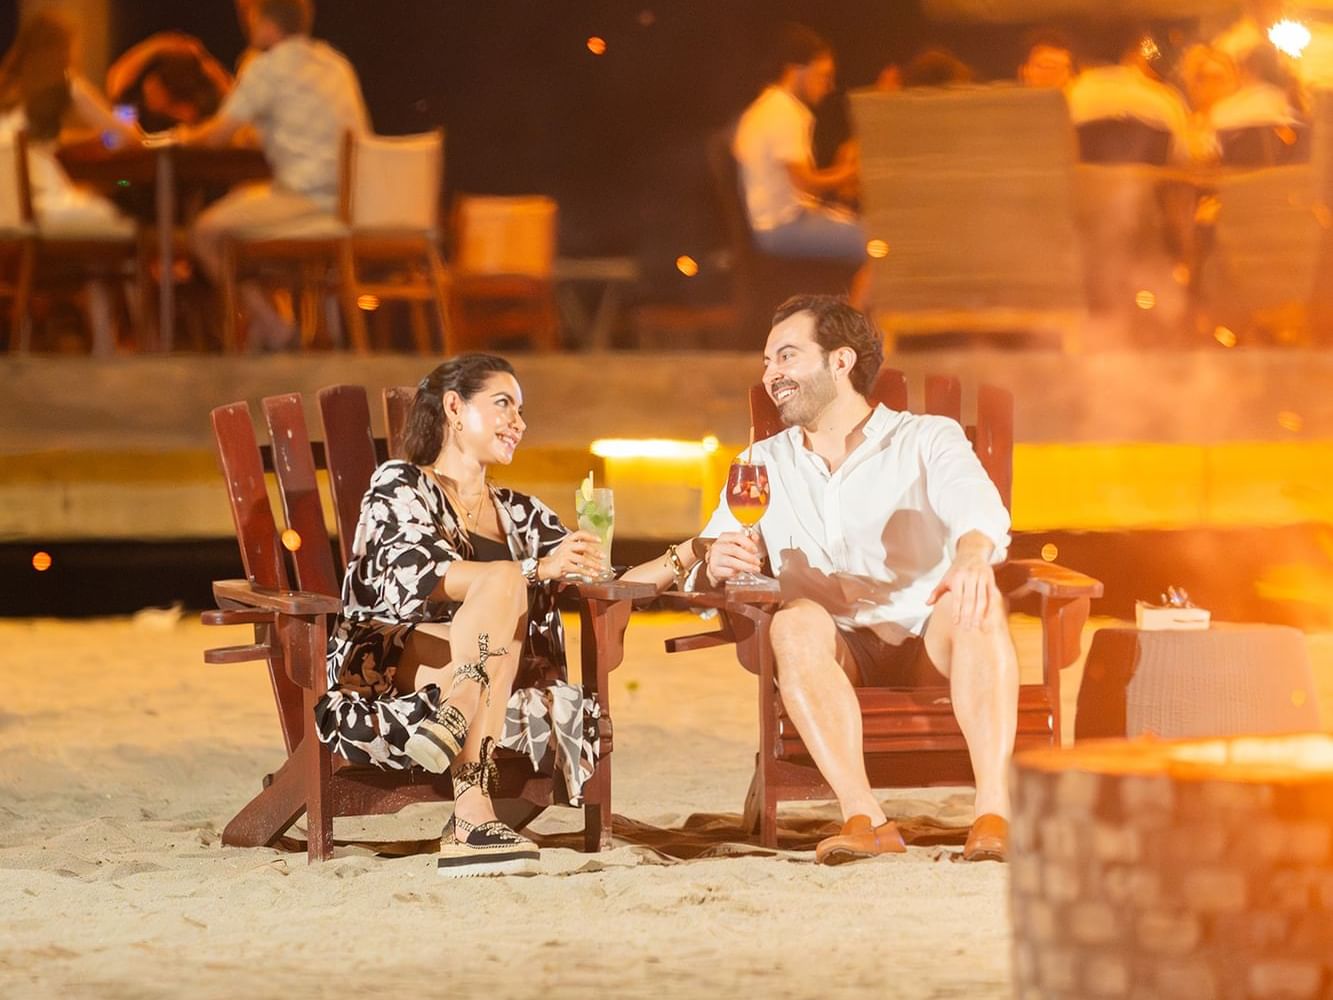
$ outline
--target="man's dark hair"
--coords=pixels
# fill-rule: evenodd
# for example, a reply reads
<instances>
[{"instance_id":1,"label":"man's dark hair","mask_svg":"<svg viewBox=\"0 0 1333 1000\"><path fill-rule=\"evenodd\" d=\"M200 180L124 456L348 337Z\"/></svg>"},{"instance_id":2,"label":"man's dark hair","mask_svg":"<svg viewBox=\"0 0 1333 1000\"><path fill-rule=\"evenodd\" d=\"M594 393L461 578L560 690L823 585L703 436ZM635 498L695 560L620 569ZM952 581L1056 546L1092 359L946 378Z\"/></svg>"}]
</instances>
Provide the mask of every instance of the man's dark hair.
<instances>
[{"instance_id":1,"label":"man's dark hair","mask_svg":"<svg viewBox=\"0 0 1333 1000\"><path fill-rule=\"evenodd\" d=\"M829 43L813 30L801 24L789 22L780 27L774 52L775 68L774 78L780 77L788 66L806 66L821 56L833 54Z\"/></svg>"},{"instance_id":2,"label":"man's dark hair","mask_svg":"<svg viewBox=\"0 0 1333 1000\"><path fill-rule=\"evenodd\" d=\"M829 295L797 295L788 299L777 308L772 321L773 327L800 312L808 312L814 317L814 338L825 356L841 347L849 347L856 353L856 361L849 374L849 380L854 390L868 399L883 360L882 338L879 332L866 314L852 307L845 298Z\"/></svg>"},{"instance_id":3,"label":"man's dark hair","mask_svg":"<svg viewBox=\"0 0 1333 1000\"><path fill-rule=\"evenodd\" d=\"M1022 42L1022 56L1019 63L1025 62L1036 48L1044 48L1067 51L1070 55L1071 62L1077 70L1078 56L1072 36L1058 27L1046 25L1036 27L1024 34Z\"/></svg>"},{"instance_id":4,"label":"man's dark hair","mask_svg":"<svg viewBox=\"0 0 1333 1000\"><path fill-rule=\"evenodd\" d=\"M490 376L496 372L516 374L510 362L499 356L482 353L467 353L455 357L438 366L420 382L409 411L404 431L403 448L406 459L417 465L426 465L435 461L443 445L445 432L444 394L449 391L457 392L465 401L471 400L483 387Z\"/></svg>"},{"instance_id":5,"label":"man's dark hair","mask_svg":"<svg viewBox=\"0 0 1333 1000\"><path fill-rule=\"evenodd\" d=\"M970 67L950 51L942 48L929 48L914 56L902 70L902 83L904 87L939 87L973 82L974 74Z\"/></svg>"},{"instance_id":6,"label":"man's dark hair","mask_svg":"<svg viewBox=\"0 0 1333 1000\"><path fill-rule=\"evenodd\" d=\"M274 24L286 35L306 35L310 32L314 17L313 0L258 0L257 9L259 15Z\"/></svg>"}]
</instances>

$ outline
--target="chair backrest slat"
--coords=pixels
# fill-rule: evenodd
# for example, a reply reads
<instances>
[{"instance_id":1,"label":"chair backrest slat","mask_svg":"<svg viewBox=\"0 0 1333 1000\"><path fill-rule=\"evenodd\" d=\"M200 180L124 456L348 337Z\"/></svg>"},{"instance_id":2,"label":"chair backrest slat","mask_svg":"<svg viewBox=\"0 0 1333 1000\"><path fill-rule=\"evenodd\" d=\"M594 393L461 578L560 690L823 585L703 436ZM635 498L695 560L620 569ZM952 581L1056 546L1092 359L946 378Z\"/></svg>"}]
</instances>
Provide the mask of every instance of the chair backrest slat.
<instances>
[{"instance_id":1,"label":"chair backrest slat","mask_svg":"<svg viewBox=\"0 0 1333 1000\"><path fill-rule=\"evenodd\" d=\"M228 496L243 564L247 578L253 585L274 590L287 589L288 580L265 480L260 455L248 406L244 401L213 409L211 419L222 473L227 484Z\"/></svg>"},{"instance_id":2,"label":"chair backrest slat","mask_svg":"<svg viewBox=\"0 0 1333 1000\"><path fill-rule=\"evenodd\" d=\"M872 387L870 402L881 403L890 409L901 412L909 409L909 404L906 377L902 371L895 369L881 368Z\"/></svg>"},{"instance_id":3,"label":"chair backrest slat","mask_svg":"<svg viewBox=\"0 0 1333 1000\"><path fill-rule=\"evenodd\" d=\"M396 459L405 459L403 440L408 416L417 391L415 387L400 386L383 389L383 400L386 428L386 438L389 456Z\"/></svg>"},{"instance_id":4,"label":"chair backrest slat","mask_svg":"<svg viewBox=\"0 0 1333 1000\"><path fill-rule=\"evenodd\" d=\"M318 398L325 443L325 454L335 515L338 527L339 548L343 567L349 562L362 502L377 464L377 454L373 438L366 390L360 385L338 385L320 389Z\"/></svg>"},{"instance_id":5,"label":"chair backrest slat","mask_svg":"<svg viewBox=\"0 0 1333 1000\"><path fill-rule=\"evenodd\" d=\"M288 528L298 536L291 548L299 588L306 591L337 596L340 589L339 577L334 565L327 526L325 522L301 395L294 393L265 398L262 403L273 448L273 462Z\"/></svg>"},{"instance_id":6,"label":"chair backrest slat","mask_svg":"<svg viewBox=\"0 0 1333 1000\"><path fill-rule=\"evenodd\" d=\"M438 129L431 132L407 136L348 135L344 145L344 169L347 175L344 183L345 219L357 230L379 230L429 232L438 228L440 199L443 182L443 130Z\"/></svg>"},{"instance_id":7,"label":"chair backrest slat","mask_svg":"<svg viewBox=\"0 0 1333 1000\"><path fill-rule=\"evenodd\" d=\"M940 375L927 375L925 382L925 413L949 417L962 424L962 401L961 382L956 376Z\"/></svg>"},{"instance_id":8,"label":"chair backrest slat","mask_svg":"<svg viewBox=\"0 0 1333 1000\"><path fill-rule=\"evenodd\" d=\"M999 387L982 384L977 390L977 417L973 444L979 459L999 492L1006 509L1012 510L1013 449L1014 441L1014 399L1012 393Z\"/></svg>"}]
</instances>

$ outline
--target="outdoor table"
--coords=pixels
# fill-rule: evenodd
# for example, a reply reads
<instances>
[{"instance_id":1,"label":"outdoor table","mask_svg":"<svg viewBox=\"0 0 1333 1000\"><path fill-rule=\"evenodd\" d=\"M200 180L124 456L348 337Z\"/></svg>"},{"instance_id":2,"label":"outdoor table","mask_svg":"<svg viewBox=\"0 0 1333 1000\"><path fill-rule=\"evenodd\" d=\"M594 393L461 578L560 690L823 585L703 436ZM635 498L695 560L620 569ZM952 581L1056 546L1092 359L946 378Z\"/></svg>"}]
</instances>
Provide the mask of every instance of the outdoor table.
<instances>
[{"instance_id":1,"label":"outdoor table","mask_svg":"<svg viewBox=\"0 0 1333 1000\"><path fill-rule=\"evenodd\" d=\"M582 346L596 350L607 350L611 345L612 328L621 308L621 290L639 281L640 271L637 261L631 257L602 257L572 258L560 257L553 262L553 278L557 287L560 306L568 323L577 333ZM591 284L599 289L594 312L591 318L577 294L574 284Z\"/></svg>"},{"instance_id":2,"label":"outdoor table","mask_svg":"<svg viewBox=\"0 0 1333 1000\"><path fill-rule=\"evenodd\" d=\"M1090 646L1078 698L1075 739L1133 737L1149 734L1163 738L1215 737L1232 735L1310 731L1319 729L1317 702L1303 634L1295 628L1267 624L1214 623L1208 629L1195 631L1173 630L1147 631L1131 627L1102 628L1096 632Z\"/></svg>"},{"instance_id":3,"label":"outdoor table","mask_svg":"<svg viewBox=\"0 0 1333 1000\"><path fill-rule=\"evenodd\" d=\"M158 307L158 334L156 347L163 351L172 351L176 321L175 285L175 231L178 195L208 185L227 185L270 177L271 171L260 149L249 147L212 148L181 146L171 143L107 148L98 140L61 148L57 158L72 179L109 191L128 185L152 186L154 193L154 216L157 229L161 276Z\"/></svg>"}]
</instances>

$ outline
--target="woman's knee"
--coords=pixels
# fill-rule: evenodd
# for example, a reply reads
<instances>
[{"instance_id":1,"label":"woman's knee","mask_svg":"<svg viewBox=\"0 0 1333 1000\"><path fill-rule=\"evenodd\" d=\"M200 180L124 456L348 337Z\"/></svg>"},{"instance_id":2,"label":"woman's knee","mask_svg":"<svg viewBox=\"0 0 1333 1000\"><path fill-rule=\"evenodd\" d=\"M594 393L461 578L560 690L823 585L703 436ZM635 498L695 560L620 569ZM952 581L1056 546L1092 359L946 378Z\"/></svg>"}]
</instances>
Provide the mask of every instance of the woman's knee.
<instances>
[{"instance_id":1,"label":"woman's knee","mask_svg":"<svg viewBox=\"0 0 1333 1000\"><path fill-rule=\"evenodd\" d=\"M507 600L516 611L526 608L527 600L527 580L522 574L520 564L514 561L504 560L482 564L476 578L464 603L476 597L492 602L499 600Z\"/></svg>"}]
</instances>

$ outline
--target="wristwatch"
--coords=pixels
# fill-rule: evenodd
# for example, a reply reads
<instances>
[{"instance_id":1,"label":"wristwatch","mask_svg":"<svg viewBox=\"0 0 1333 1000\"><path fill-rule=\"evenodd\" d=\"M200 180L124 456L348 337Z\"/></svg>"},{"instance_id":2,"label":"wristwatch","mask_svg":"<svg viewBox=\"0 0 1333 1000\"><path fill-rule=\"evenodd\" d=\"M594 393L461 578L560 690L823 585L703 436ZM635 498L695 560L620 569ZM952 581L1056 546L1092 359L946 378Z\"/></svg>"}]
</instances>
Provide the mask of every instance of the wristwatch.
<instances>
[{"instance_id":1,"label":"wristwatch","mask_svg":"<svg viewBox=\"0 0 1333 1000\"><path fill-rule=\"evenodd\" d=\"M536 586L540 582L538 576L538 559L535 557L529 557L524 559L520 563L520 569L529 586Z\"/></svg>"}]
</instances>

